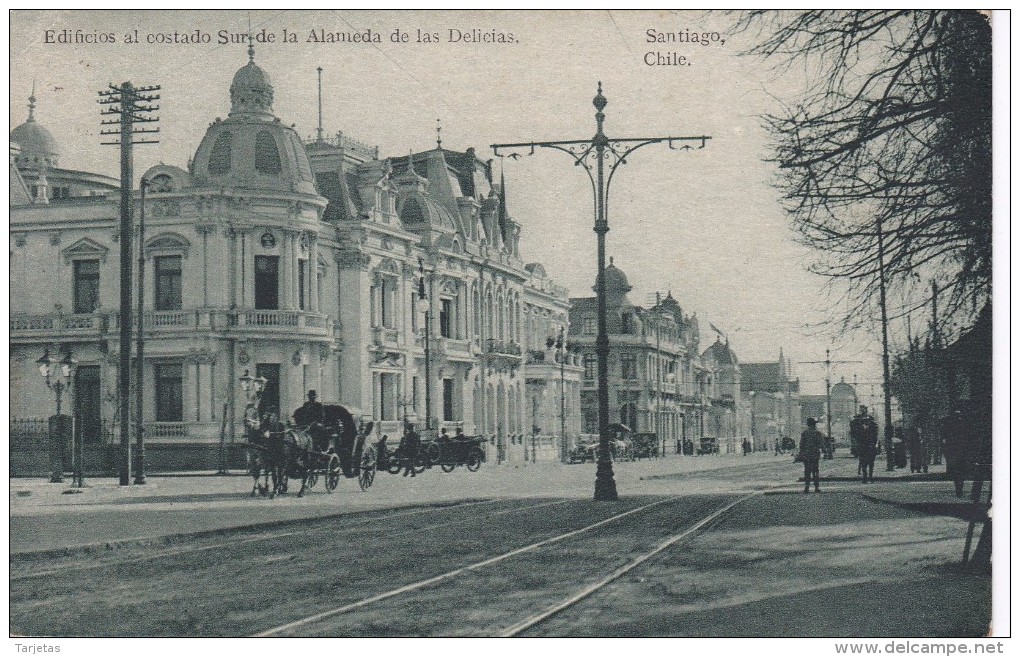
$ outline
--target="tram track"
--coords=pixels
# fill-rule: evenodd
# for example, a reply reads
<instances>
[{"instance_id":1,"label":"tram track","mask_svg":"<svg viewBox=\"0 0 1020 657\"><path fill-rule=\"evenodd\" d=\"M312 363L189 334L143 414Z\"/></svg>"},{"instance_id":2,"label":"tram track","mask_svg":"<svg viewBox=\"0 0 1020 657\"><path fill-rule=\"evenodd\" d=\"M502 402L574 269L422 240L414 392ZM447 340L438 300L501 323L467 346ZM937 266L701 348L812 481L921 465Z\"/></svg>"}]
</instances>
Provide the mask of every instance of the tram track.
<instances>
[{"instance_id":1,"label":"tram track","mask_svg":"<svg viewBox=\"0 0 1020 657\"><path fill-rule=\"evenodd\" d=\"M529 544L425 579L420 580L338 607L307 616L263 631L252 636L257 638L277 636L298 628L377 603L451 579L463 574L472 572L503 561L576 536L662 504L681 499L677 496L655 501L611 516L594 523Z\"/></svg>"},{"instance_id":2,"label":"tram track","mask_svg":"<svg viewBox=\"0 0 1020 657\"><path fill-rule=\"evenodd\" d=\"M242 536L208 545L189 546L162 550L118 559L99 559L84 563L70 564L66 566L10 575L9 581L13 582L118 566L220 550L225 550L242 545L295 537L307 537L310 531L339 531L336 526L308 528L308 525L338 519L337 515L326 518L311 518L299 521L302 525L300 529L273 532L255 536ZM411 516L461 510L467 508L504 502L503 497L494 499L473 501L438 507L429 507L376 515L343 526L343 530L360 530L366 526ZM538 505L528 505L501 510L487 515L496 516L533 507L565 503L566 499ZM436 523L394 534L398 536L444 525L444 523ZM247 533L251 531L251 527L238 527L237 533ZM163 539L181 539L181 536L170 536Z\"/></svg>"},{"instance_id":3,"label":"tram track","mask_svg":"<svg viewBox=\"0 0 1020 657\"><path fill-rule=\"evenodd\" d=\"M431 605L436 605L443 594L435 587L445 584L449 585L472 574L477 576L480 571L521 556L538 554L541 549L561 543L627 518L634 520L644 511L672 503L690 497L674 496L652 502L609 517L581 528L562 533L440 574L403 585L347 604L306 616L252 635L256 637L289 636L327 636L332 634L321 630L317 632L313 626L321 626L330 619L358 612L366 613L366 609L399 597L429 591ZM469 632L469 636L492 635L502 637L517 636L574 606L673 546L705 531L733 508L750 499L789 486L784 484L744 494L703 516L681 531L657 541L651 550L642 549L640 553L593 583L550 605L543 606L542 610L506 627L489 626L477 633ZM332 635L347 636L346 632L339 631ZM404 602L403 609L416 603ZM472 604L484 605L484 601L473 601ZM308 634L294 633L304 629ZM398 630L394 635L403 636ZM461 633L466 628L457 628Z\"/></svg>"}]
</instances>

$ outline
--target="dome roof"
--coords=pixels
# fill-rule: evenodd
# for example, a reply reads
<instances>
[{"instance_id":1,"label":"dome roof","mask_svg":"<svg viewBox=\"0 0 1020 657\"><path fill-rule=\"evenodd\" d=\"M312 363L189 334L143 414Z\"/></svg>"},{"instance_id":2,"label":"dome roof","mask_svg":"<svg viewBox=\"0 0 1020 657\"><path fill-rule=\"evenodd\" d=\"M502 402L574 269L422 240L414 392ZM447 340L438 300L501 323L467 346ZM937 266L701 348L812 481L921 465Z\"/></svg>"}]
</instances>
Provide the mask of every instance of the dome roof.
<instances>
[{"instance_id":1,"label":"dome roof","mask_svg":"<svg viewBox=\"0 0 1020 657\"><path fill-rule=\"evenodd\" d=\"M58 161L58 151L56 141L48 130L34 120L35 99L34 95L29 98L29 115L27 121L13 129L10 134L10 141L17 143L22 150L16 159L17 166L28 167L44 165L49 166L56 166Z\"/></svg>"},{"instance_id":2,"label":"dome roof","mask_svg":"<svg viewBox=\"0 0 1020 657\"><path fill-rule=\"evenodd\" d=\"M606 289L607 293L624 293L628 292L632 289L625 274L613 264L613 258L610 256L610 264L605 269L605 275ZM598 278L594 289L597 293L598 283Z\"/></svg>"},{"instance_id":3,"label":"dome roof","mask_svg":"<svg viewBox=\"0 0 1020 657\"><path fill-rule=\"evenodd\" d=\"M308 157L300 138L293 128L285 126L272 113L273 90L268 77L253 61L253 50L249 48L250 61L235 74L230 90L232 108L228 118L211 124L196 152L191 170L196 186L211 185L271 191L270 190L317 194Z\"/></svg>"},{"instance_id":4,"label":"dome roof","mask_svg":"<svg viewBox=\"0 0 1020 657\"><path fill-rule=\"evenodd\" d=\"M272 115L272 106L274 91L270 78L267 73L254 63L254 47L248 46L249 62L235 73L230 88L230 94L232 106L230 116L246 113Z\"/></svg>"}]
</instances>

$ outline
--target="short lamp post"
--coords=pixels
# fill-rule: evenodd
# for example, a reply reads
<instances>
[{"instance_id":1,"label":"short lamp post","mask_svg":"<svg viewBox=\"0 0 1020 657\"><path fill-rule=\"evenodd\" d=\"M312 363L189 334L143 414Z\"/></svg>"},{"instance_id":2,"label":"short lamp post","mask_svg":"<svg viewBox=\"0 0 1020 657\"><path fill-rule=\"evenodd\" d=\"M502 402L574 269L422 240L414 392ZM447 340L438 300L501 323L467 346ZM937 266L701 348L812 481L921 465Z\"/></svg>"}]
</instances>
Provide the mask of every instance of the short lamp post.
<instances>
[{"instance_id":1,"label":"short lamp post","mask_svg":"<svg viewBox=\"0 0 1020 657\"><path fill-rule=\"evenodd\" d=\"M245 395L247 405L256 405L260 402L261 395L265 389L268 381L265 377L252 377L247 369L241 377L239 377L239 383ZM217 473L219 475L224 475L228 473L227 468L225 442L225 433L221 433L219 456L219 467Z\"/></svg>"},{"instance_id":2,"label":"short lamp post","mask_svg":"<svg viewBox=\"0 0 1020 657\"><path fill-rule=\"evenodd\" d=\"M579 345L567 342L565 338L565 327L561 326L556 337L548 337L546 343L548 348L555 348L555 357L560 366L560 407L561 435L560 454L561 462L565 463L569 461L569 456L567 444L566 423L566 399L565 376L565 366L571 354L579 353L581 349Z\"/></svg>"},{"instance_id":3,"label":"short lamp post","mask_svg":"<svg viewBox=\"0 0 1020 657\"><path fill-rule=\"evenodd\" d=\"M49 432L51 455L51 483L61 483L63 479L63 456L64 442L70 432L73 436L73 419L62 416L62 395L65 390L70 390L77 361L72 358L70 350L66 349L62 360L58 361L50 355L48 348L37 362L40 373L49 388L55 391L56 405L56 413L49 423ZM80 488L84 486L83 463L83 450L80 443L72 456L74 463L74 484Z\"/></svg>"}]
</instances>

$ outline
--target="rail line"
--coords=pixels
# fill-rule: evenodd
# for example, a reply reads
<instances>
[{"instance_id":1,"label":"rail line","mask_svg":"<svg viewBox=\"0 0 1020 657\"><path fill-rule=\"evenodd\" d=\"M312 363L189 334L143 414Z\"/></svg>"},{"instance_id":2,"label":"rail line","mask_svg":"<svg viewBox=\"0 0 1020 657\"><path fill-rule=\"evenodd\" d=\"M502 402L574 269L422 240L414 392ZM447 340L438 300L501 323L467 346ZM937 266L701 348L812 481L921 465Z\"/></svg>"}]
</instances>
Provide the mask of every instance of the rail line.
<instances>
[{"instance_id":1,"label":"rail line","mask_svg":"<svg viewBox=\"0 0 1020 657\"><path fill-rule=\"evenodd\" d=\"M503 561L512 557L534 551L542 547L562 541L648 509L665 503L678 500L682 496L673 496L634 508L580 528L545 539L432 577L414 582L338 607L324 611L277 626L253 635L255 637L270 637L313 623L423 588Z\"/></svg>"},{"instance_id":2,"label":"rail line","mask_svg":"<svg viewBox=\"0 0 1020 657\"><path fill-rule=\"evenodd\" d=\"M737 505L751 498L764 494L768 490L761 490L741 497L708 515L691 527L661 542L653 549L632 560L598 581L586 587L560 602L501 631L497 636L504 638L515 637L527 630L538 625L582 601L673 545L700 531Z\"/></svg>"},{"instance_id":3,"label":"rail line","mask_svg":"<svg viewBox=\"0 0 1020 657\"><path fill-rule=\"evenodd\" d=\"M11 582L50 576L155 560L162 558L219 550L246 544L296 536L308 536L308 529L275 532L257 536L238 538L209 545L175 548L121 559L99 560L83 564L78 564L14 575L9 578ZM351 529L392 519L413 516L431 512L461 509L505 501L505 497L462 503L437 508L430 507L385 515L375 516L344 525L343 530ZM517 511L565 503L570 500L555 500L557 501L521 506L486 514L485 518L502 515ZM448 526L450 522L428 525L392 535L397 536L442 526ZM320 528L312 531L332 530L336 531L338 527ZM323 518L307 518L309 522L321 521ZM247 529L240 526L239 530Z\"/></svg>"}]
</instances>

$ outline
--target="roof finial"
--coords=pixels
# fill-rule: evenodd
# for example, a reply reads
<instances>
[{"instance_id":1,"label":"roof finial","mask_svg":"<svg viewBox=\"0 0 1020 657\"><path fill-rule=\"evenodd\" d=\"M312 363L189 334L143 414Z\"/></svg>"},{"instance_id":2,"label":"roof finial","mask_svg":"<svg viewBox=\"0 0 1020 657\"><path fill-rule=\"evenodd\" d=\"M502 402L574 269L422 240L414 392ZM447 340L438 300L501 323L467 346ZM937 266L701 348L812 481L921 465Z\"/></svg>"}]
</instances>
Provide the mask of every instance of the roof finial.
<instances>
[{"instance_id":1,"label":"roof finial","mask_svg":"<svg viewBox=\"0 0 1020 657\"><path fill-rule=\"evenodd\" d=\"M248 50L249 62L252 63L254 62L254 41L252 33L251 17L249 12L248 19L249 27L248 31L248 35L249 45Z\"/></svg>"},{"instance_id":2,"label":"roof finial","mask_svg":"<svg viewBox=\"0 0 1020 657\"><path fill-rule=\"evenodd\" d=\"M29 98L29 102L28 106L29 110L28 121L34 121L34 111L36 99L35 94L36 81L33 78L33 84L31 96Z\"/></svg>"},{"instance_id":3,"label":"roof finial","mask_svg":"<svg viewBox=\"0 0 1020 657\"><path fill-rule=\"evenodd\" d=\"M437 138L436 143L437 141L437 149L441 151L441 129L442 131L441 123L441 119L437 118L436 121L437 125L436 130Z\"/></svg>"},{"instance_id":4,"label":"roof finial","mask_svg":"<svg viewBox=\"0 0 1020 657\"><path fill-rule=\"evenodd\" d=\"M322 74L323 68L321 67L317 67L318 79L318 116L317 139L318 143L323 141L322 103Z\"/></svg>"},{"instance_id":5,"label":"roof finial","mask_svg":"<svg viewBox=\"0 0 1020 657\"><path fill-rule=\"evenodd\" d=\"M414 168L413 155L413 149L409 149L409 155L408 159L409 163L409 167L408 171L417 175Z\"/></svg>"},{"instance_id":6,"label":"roof finial","mask_svg":"<svg viewBox=\"0 0 1020 657\"><path fill-rule=\"evenodd\" d=\"M609 259L609 265L612 266L613 266L613 256L610 256Z\"/></svg>"}]
</instances>

